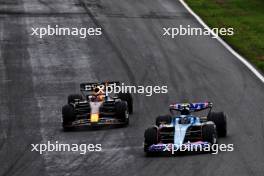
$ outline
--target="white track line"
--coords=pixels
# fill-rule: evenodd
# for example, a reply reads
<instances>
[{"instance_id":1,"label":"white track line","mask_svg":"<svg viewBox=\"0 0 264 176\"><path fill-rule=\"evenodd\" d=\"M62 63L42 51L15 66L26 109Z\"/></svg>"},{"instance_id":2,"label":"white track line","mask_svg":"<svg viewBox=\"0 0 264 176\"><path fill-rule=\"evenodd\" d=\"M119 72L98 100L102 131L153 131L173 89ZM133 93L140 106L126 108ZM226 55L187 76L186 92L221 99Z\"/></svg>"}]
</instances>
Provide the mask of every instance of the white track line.
<instances>
[{"instance_id":1,"label":"white track line","mask_svg":"<svg viewBox=\"0 0 264 176\"><path fill-rule=\"evenodd\" d=\"M264 82L264 78L261 73L256 70L246 59L239 54L232 48L222 39L218 36L215 38L228 50L238 59L251 71L260 79L263 84ZM186 4L184 0L179 0L181 3L186 9L189 13L193 15L200 24L206 28L209 28L201 18ZM213 32L211 33L215 36L217 35Z\"/></svg>"}]
</instances>

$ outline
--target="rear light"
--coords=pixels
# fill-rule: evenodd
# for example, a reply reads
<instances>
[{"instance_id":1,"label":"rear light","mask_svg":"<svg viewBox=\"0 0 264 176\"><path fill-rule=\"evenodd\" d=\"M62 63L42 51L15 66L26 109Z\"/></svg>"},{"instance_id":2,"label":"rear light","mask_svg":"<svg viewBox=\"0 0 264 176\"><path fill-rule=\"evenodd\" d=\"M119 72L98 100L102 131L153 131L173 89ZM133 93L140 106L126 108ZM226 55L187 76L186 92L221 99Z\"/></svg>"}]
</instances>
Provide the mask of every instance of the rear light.
<instances>
[{"instance_id":1,"label":"rear light","mask_svg":"<svg viewBox=\"0 0 264 176\"><path fill-rule=\"evenodd\" d=\"M99 114L98 113L96 114L91 114L90 121L92 123L98 122L99 120Z\"/></svg>"}]
</instances>

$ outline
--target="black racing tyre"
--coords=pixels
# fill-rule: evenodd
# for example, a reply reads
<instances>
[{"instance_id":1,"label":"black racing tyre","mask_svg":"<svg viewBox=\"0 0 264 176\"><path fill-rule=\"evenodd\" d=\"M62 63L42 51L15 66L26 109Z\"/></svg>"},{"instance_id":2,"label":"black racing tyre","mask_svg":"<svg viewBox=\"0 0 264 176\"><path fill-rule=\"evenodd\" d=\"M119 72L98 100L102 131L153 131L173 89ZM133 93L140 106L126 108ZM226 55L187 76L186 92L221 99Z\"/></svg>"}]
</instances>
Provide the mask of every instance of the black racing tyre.
<instances>
[{"instance_id":1,"label":"black racing tyre","mask_svg":"<svg viewBox=\"0 0 264 176\"><path fill-rule=\"evenodd\" d=\"M203 141L209 142L209 143L213 144L217 143L217 134L214 124L206 124L202 126L202 135Z\"/></svg>"},{"instance_id":2,"label":"black racing tyre","mask_svg":"<svg viewBox=\"0 0 264 176\"><path fill-rule=\"evenodd\" d=\"M157 144L159 141L158 132L156 127L151 127L147 129L146 128L144 135L144 151L147 152L148 147L154 144Z\"/></svg>"},{"instance_id":3,"label":"black racing tyre","mask_svg":"<svg viewBox=\"0 0 264 176\"><path fill-rule=\"evenodd\" d=\"M133 114L133 99L131 94L129 93L119 93L117 94L118 98L119 98L123 101L126 101L127 102L129 114Z\"/></svg>"},{"instance_id":4,"label":"black racing tyre","mask_svg":"<svg viewBox=\"0 0 264 176\"><path fill-rule=\"evenodd\" d=\"M115 106L116 108L116 115L118 119L120 119L125 122L125 125L128 125L129 123L129 118L128 111L127 102L123 101L119 101L121 102L116 102Z\"/></svg>"},{"instance_id":5,"label":"black racing tyre","mask_svg":"<svg viewBox=\"0 0 264 176\"><path fill-rule=\"evenodd\" d=\"M221 137L226 137L227 133L227 121L226 116L224 112L212 112L208 114L207 120L209 121L213 121L215 123L217 131L218 136Z\"/></svg>"},{"instance_id":6,"label":"black racing tyre","mask_svg":"<svg viewBox=\"0 0 264 176\"><path fill-rule=\"evenodd\" d=\"M76 99L81 100L83 99L82 95L78 94L72 94L68 96L68 104L73 103L74 103Z\"/></svg>"},{"instance_id":7,"label":"black racing tyre","mask_svg":"<svg viewBox=\"0 0 264 176\"><path fill-rule=\"evenodd\" d=\"M66 104L68 105L63 106L62 111L62 115L63 125L64 129L69 128L69 127L74 120L75 120L75 116L74 109L72 105Z\"/></svg>"},{"instance_id":8,"label":"black racing tyre","mask_svg":"<svg viewBox=\"0 0 264 176\"><path fill-rule=\"evenodd\" d=\"M161 125L159 124L170 124L172 120L172 117L169 115L165 115L163 116L158 116L156 119L156 125L159 126Z\"/></svg>"}]
</instances>

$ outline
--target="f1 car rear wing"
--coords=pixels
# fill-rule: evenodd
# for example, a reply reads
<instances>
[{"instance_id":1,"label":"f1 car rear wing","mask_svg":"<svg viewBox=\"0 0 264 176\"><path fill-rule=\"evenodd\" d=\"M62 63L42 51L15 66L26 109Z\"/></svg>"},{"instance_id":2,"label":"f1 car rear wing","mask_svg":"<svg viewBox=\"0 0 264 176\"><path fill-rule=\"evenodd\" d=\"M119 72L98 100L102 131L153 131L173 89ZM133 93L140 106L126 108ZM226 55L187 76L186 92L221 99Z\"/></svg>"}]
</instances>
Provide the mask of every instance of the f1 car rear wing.
<instances>
[{"instance_id":1,"label":"f1 car rear wing","mask_svg":"<svg viewBox=\"0 0 264 176\"><path fill-rule=\"evenodd\" d=\"M189 111L194 112L204 110L210 108L210 110L212 109L213 105L213 103L209 102L205 102L203 103L181 103L171 104L170 107L170 111L172 110L181 111L186 108L190 109L189 110Z\"/></svg>"},{"instance_id":2,"label":"f1 car rear wing","mask_svg":"<svg viewBox=\"0 0 264 176\"><path fill-rule=\"evenodd\" d=\"M114 86L120 85L120 82L115 81L117 82L111 81L112 82L104 81L106 82L90 83L81 83L80 86L80 90L83 92L93 93L95 92L96 93L100 91L101 94L106 94L107 91L106 90L111 87Z\"/></svg>"}]
</instances>

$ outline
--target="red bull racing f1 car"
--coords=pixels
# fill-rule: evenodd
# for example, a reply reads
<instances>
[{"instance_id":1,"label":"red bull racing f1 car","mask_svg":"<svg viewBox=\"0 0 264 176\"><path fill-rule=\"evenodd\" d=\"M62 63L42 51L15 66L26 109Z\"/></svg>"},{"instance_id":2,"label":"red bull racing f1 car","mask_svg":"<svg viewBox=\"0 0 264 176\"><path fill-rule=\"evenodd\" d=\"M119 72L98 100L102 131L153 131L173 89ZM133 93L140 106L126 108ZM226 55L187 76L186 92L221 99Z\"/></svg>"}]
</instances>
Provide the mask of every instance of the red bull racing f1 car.
<instances>
[{"instance_id":1,"label":"red bull racing f1 car","mask_svg":"<svg viewBox=\"0 0 264 176\"><path fill-rule=\"evenodd\" d=\"M197 146L200 152L205 146L207 147L211 145L216 144L218 137L225 137L227 134L227 124L226 117L225 113L221 112L211 112L213 104L209 102L204 103L186 103L174 104L170 105L170 115L160 116L156 117L156 125L145 130L144 139L144 151L148 154L167 152L173 153L180 151L183 147L188 149L195 148L197 151ZM199 111L209 109L208 115L204 117L200 117L192 115L191 112L195 112ZM175 110L176 111L180 112L179 116L174 114Z\"/></svg>"},{"instance_id":2,"label":"red bull racing f1 car","mask_svg":"<svg viewBox=\"0 0 264 176\"><path fill-rule=\"evenodd\" d=\"M127 93L122 93L114 94L110 95L106 90L112 86L121 84L118 82L104 82L102 83L81 83L80 86L81 94L73 94L68 96L68 102L62 109L62 125L64 130L68 130L72 129L76 127L87 126L95 126L112 125L127 126L129 123L129 114L133 114L133 100L131 94Z\"/></svg>"}]
</instances>

